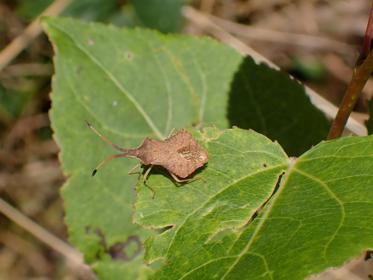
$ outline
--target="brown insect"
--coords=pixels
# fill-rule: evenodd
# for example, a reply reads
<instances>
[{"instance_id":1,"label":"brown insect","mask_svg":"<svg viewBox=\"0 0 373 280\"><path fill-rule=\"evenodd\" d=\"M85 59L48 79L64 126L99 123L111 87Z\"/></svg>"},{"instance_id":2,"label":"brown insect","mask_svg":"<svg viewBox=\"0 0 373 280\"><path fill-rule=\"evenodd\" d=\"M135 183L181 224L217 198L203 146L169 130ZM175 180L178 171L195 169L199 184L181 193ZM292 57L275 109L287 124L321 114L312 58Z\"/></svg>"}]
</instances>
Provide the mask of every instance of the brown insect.
<instances>
[{"instance_id":1,"label":"brown insect","mask_svg":"<svg viewBox=\"0 0 373 280\"><path fill-rule=\"evenodd\" d=\"M161 166L168 171L175 181L180 182L187 182L193 179L187 178L197 170L208 162L208 155L206 150L201 147L193 137L191 133L185 130L181 130L171 134L169 137L164 140L156 140L148 138L145 138L143 142L138 148L130 149L126 149L118 146L97 131L91 124L87 122L88 127L104 141L117 150L118 150L122 153L112 155L103 160L93 171L92 176L94 176L98 170L100 168L109 161L115 158L135 158L139 159L141 164L149 167L146 171L143 178L144 182L145 183L153 165ZM129 172L130 175L137 166Z\"/></svg>"}]
</instances>

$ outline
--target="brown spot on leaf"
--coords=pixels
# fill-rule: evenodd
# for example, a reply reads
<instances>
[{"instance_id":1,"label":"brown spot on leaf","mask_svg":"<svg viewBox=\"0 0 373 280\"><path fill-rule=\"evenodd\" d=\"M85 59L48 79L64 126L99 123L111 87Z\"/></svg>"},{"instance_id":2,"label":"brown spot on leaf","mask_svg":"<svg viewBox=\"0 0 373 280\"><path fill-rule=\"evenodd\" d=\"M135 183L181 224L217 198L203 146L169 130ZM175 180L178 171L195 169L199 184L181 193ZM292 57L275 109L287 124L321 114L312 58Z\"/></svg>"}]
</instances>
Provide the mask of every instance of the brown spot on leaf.
<instances>
[{"instance_id":1,"label":"brown spot on leaf","mask_svg":"<svg viewBox=\"0 0 373 280\"><path fill-rule=\"evenodd\" d=\"M125 53L125 56L127 60L131 61L132 60L134 56L133 53L128 51L128 52Z\"/></svg>"}]
</instances>

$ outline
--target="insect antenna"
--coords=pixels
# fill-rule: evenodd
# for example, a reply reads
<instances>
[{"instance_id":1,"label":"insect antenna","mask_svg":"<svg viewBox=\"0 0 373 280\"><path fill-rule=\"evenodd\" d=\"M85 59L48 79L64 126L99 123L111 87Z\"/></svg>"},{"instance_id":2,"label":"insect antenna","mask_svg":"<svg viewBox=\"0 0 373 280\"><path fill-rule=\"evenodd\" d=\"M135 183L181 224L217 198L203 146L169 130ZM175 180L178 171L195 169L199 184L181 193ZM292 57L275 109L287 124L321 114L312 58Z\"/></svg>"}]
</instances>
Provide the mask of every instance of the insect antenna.
<instances>
[{"instance_id":1,"label":"insect antenna","mask_svg":"<svg viewBox=\"0 0 373 280\"><path fill-rule=\"evenodd\" d=\"M102 140L115 149L116 149L123 152L127 152L128 150L129 149L125 149L115 144L107 138L104 136L98 131L87 121L86 122L87 126Z\"/></svg>"},{"instance_id":2,"label":"insect antenna","mask_svg":"<svg viewBox=\"0 0 373 280\"><path fill-rule=\"evenodd\" d=\"M123 153L121 154L115 154L108 157L99 163L95 169L93 170L92 175L93 177L101 167L108 162L116 158L127 157L129 156L128 153Z\"/></svg>"}]
</instances>

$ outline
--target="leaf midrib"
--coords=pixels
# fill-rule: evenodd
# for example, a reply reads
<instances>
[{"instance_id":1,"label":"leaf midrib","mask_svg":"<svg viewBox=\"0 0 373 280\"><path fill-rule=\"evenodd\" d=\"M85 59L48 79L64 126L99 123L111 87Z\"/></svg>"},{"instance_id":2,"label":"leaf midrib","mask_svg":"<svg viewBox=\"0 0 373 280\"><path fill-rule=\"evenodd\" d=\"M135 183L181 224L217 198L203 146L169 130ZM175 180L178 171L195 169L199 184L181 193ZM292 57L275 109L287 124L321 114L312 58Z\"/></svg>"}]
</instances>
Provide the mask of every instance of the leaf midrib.
<instances>
[{"instance_id":1,"label":"leaf midrib","mask_svg":"<svg viewBox=\"0 0 373 280\"><path fill-rule=\"evenodd\" d=\"M114 76L112 73L111 73L91 54L79 43L69 34L64 30L52 24L56 30L58 30L71 40L79 50L89 58L97 67L101 69L114 84L119 90L119 91L123 93L134 106L140 114L144 119L147 124L159 139L164 139L165 137L153 122L149 116L142 107L129 92L129 91L124 88Z\"/></svg>"},{"instance_id":2,"label":"leaf midrib","mask_svg":"<svg viewBox=\"0 0 373 280\"><path fill-rule=\"evenodd\" d=\"M226 278L240 260L242 256L249 252L249 250L254 241L257 235L261 230L263 226L267 221L267 217L269 216L273 208L275 204L276 206L276 201L280 196L282 192L286 187L289 178L293 173L297 173L307 177L321 185L327 192L338 204L341 208L342 215L338 226L327 243L325 245L323 255L323 259L327 262L326 252L330 244L335 238L335 237L342 226L346 215L344 209L343 202L338 198L334 192L332 192L325 182L320 179L313 176L296 168L296 163L302 162L301 161L295 161L290 163L288 169L285 173L285 177L279 188L279 189L273 198L271 203L265 211L260 221L254 231L248 243L243 249L239 255L237 255L236 261L234 261L226 272L221 279L226 279ZM272 276L271 274L271 279L273 279Z\"/></svg>"},{"instance_id":3,"label":"leaf midrib","mask_svg":"<svg viewBox=\"0 0 373 280\"><path fill-rule=\"evenodd\" d=\"M254 172L244 176L232 182L208 199L201 206L197 208L189 214L183 220L178 226L171 240L170 241L168 248L165 254L167 256L174 242L178 232L189 218L190 217L201 209L207 204L215 197L229 188L241 181L254 176L260 173L262 173L270 171L275 169L277 168L284 167L287 165L284 163L276 165L275 165L269 168Z\"/></svg>"},{"instance_id":4,"label":"leaf midrib","mask_svg":"<svg viewBox=\"0 0 373 280\"><path fill-rule=\"evenodd\" d=\"M236 261L234 261L226 272L221 278L222 280L226 278L241 258L249 249L253 243L257 234L261 229L265 223L267 219L266 219L272 211L273 207L273 205L275 205L276 200L279 198L281 193L286 185L286 184L293 168L295 164L295 160L294 162L290 161L288 165L288 168L285 173L283 180L281 180L279 189L277 191L274 195L271 203L267 208L264 213L253 233L249 241L245 247L243 249L239 255L237 255ZM272 274L271 277L272 279Z\"/></svg>"}]
</instances>

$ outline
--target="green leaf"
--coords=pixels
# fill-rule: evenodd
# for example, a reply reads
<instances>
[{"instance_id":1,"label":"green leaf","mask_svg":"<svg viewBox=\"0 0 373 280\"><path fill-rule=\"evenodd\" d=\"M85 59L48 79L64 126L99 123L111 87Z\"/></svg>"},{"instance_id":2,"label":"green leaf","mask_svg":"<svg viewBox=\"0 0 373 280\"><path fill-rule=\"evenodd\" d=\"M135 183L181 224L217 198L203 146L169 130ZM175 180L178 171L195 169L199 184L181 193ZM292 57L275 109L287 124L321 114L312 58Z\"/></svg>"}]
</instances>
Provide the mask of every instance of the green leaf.
<instances>
[{"instance_id":1,"label":"green leaf","mask_svg":"<svg viewBox=\"0 0 373 280\"><path fill-rule=\"evenodd\" d=\"M140 197L137 206L137 221L147 226L156 227L170 226L161 234L147 241L148 261L162 260L163 268L154 276L157 279L303 279L309 275L321 272L327 268L338 266L372 248L373 240L372 216L373 206L373 177L371 173L373 166L373 137L348 137L333 141L321 143L299 158L288 164L277 145L267 141L262 137L252 137L255 133L232 130L224 133L222 137L205 141L212 157L206 169L202 174L209 178L207 182L195 182L172 192L173 184L160 176L151 178L153 187L157 193L153 203L149 200L144 188L139 188ZM265 207L261 209L261 205L274 188L279 175L288 165L288 169L282 178L279 188ZM255 217L255 208L259 209L259 215ZM260 166L264 162L268 164L266 168ZM230 144L223 141L225 135ZM224 183L224 175L229 177Z\"/></svg>"},{"instance_id":2,"label":"green leaf","mask_svg":"<svg viewBox=\"0 0 373 280\"><path fill-rule=\"evenodd\" d=\"M105 165L95 177L91 178L91 172L98 162L114 152L87 128L84 121L88 120L103 134L116 143L124 147L137 147L145 137L164 139L173 128L181 128L199 125L213 124L220 128L228 127L231 122L227 117L227 110L234 105L229 97L232 81L237 87L237 78L248 70L239 66L246 60L233 50L212 40L174 35L163 35L157 32L139 29L131 30L61 18L47 20L44 24L56 52L55 61L56 75L53 82L51 121L56 140L61 149L60 157L64 171L69 178L62 190L70 241L84 253L87 262L105 279L118 279L118 275L129 275L140 278L151 273L150 269L142 265L143 249L139 244L153 233L132 223L132 208L135 197L134 188L138 178L126 174L136 163L127 159L117 160ZM244 210L247 218L265 200L273 189L281 171L277 170L276 174L259 194L255 204ZM228 132L221 134L215 130L206 130L202 136L195 135L208 146L213 146L214 140L220 137L241 137L238 132ZM251 131L253 149L257 143L268 143L268 149L273 149L282 154L280 147ZM252 171L259 166L237 160L231 160L225 155L222 163L225 168L227 163L236 168L237 162ZM163 254L162 242L153 242L154 252L149 252L147 258L151 259ZM241 90L242 102L251 104L246 92ZM150 182L161 179L153 170ZM177 188L173 184L169 193L172 198ZM165 173L162 178L168 186L171 182ZM220 186L226 179L220 178L216 185ZM212 170L208 169L200 171L202 176ZM168 226L167 217L159 216L166 221L162 226ZM202 185L203 179L190 184ZM144 187L143 192L149 197L149 190ZM268 163L263 162L261 168L268 168ZM236 173L245 176L243 168ZM199 200L203 202L204 194L202 190ZM291 110L281 105L284 113ZM252 69L264 67L253 64ZM120 248L116 255L111 251ZM151 269L155 269L160 264L154 264ZM279 128L283 124L276 119ZM307 125L301 129L307 131ZM300 143L304 139L296 138ZM240 141L231 139L236 144ZM187 194L183 199L189 200ZM283 79L288 79L284 74Z\"/></svg>"},{"instance_id":3,"label":"green leaf","mask_svg":"<svg viewBox=\"0 0 373 280\"><path fill-rule=\"evenodd\" d=\"M182 7L186 0L131 0L132 3L135 9L137 15L140 21L147 27L157 29L163 32L176 32L181 29L183 17L181 11Z\"/></svg>"},{"instance_id":4,"label":"green leaf","mask_svg":"<svg viewBox=\"0 0 373 280\"><path fill-rule=\"evenodd\" d=\"M53 3L53 0L22 0L18 2L17 11L18 15L28 20L31 20L37 16L45 9L51 4Z\"/></svg>"},{"instance_id":5,"label":"green leaf","mask_svg":"<svg viewBox=\"0 0 373 280\"><path fill-rule=\"evenodd\" d=\"M2 118L10 122L14 119L20 116L26 105L31 100L33 95L31 92L25 91L6 89L0 82L0 114Z\"/></svg>"},{"instance_id":6,"label":"green leaf","mask_svg":"<svg viewBox=\"0 0 373 280\"><path fill-rule=\"evenodd\" d=\"M235 230L244 227L262 203L270 197L276 186L278 180L287 167L288 158L279 145L256 132L237 129L228 130L221 132L216 129L207 129L202 133L196 134L197 139L207 148L209 156L208 164L201 174L201 178L178 188L164 174L152 175L147 182L155 191L155 200L147 188L141 185L138 188L138 198L136 204L136 212L135 221L148 228L160 228L169 227L161 235L148 241L147 261L152 262L166 254L168 259L167 251L172 253L173 264L177 263L182 267L195 254L194 261L209 260L209 255L220 251L219 247L229 246L234 240ZM182 246L190 249L189 253L183 256L175 246ZM200 242L205 245L206 251L202 249Z\"/></svg>"},{"instance_id":7,"label":"green leaf","mask_svg":"<svg viewBox=\"0 0 373 280\"><path fill-rule=\"evenodd\" d=\"M56 76L53 81L53 86L51 120L56 140L61 149L60 157L65 172L69 178L62 190L70 241L84 253L86 259L100 275L105 275L105 279L119 279L115 276L126 270L132 275L137 273L143 256L125 251L130 256L125 260L112 259L105 248L104 242L108 247L125 243L133 236L142 240L148 236L146 232L131 222L136 176L130 176L126 174L136 162L126 159L114 161L104 167L93 179L90 175L96 164L114 152L85 126L85 120L89 121L102 133L114 142L126 147L137 147L145 137L165 138L172 128L180 128L189 126L193 123L215 123L221 126L227 126L228 122L225 117L225 110L230 81L241 59L239 55L232 50L209 39L199 39L177 36L163 36L156 32L143 30L122 30L97 24L89 24L67 19L48 19L45 24L48 34L54 45L56 55L55 60ZM211 61L211 57L222 57L222 59Z\"/></svg>"},{"instance_id":8,"label":"green leaf","mask_svg":"<svg viewBox=\"0 0 373 280\"><path fill-rule=\"evenodd\" d=\"M96 20L99 21L104 21L112 15L116 11L118 4L116 0L104 0L106 1L98 0L74 0L63 13L64 16L70 16L92 21Z\"/></svg>"},{"instance_id":9,"label":"green leaf","mask_svg":"<svg viewBox=\"0 0 373 280\"><path fill-rule=\"evenodd\" d=\"M116 9L117 1L115 0L73 0L63 13L64 16L69 16L76 17L87 20L104 20L108 18ZM32 20L33 19L46 9L49 5L53 3L53 0L21 0L17 8L19 15L24 18L28 20Z\"/></svg>"},{"instance_id":10,"label":"green leaf","mask_svg":"<svg viewBox=\"0 0 373 280\"><path fill-rule=\"evenodd\" d=\"M250 128L265 135L270 138L278 141L284 148L287 153L293 156L298 156L309 149L313 145L326 138L329 127L329 123L324 114L312 105L305 93L304 87L298 82L290 78L287 74L274 70L263 64L258 65L250 58L246 58L242 63L239 70L235 76L231 89L230 96L228 115L231 125L235 125L242 128Z\"/></svg>"}]
</instances>

